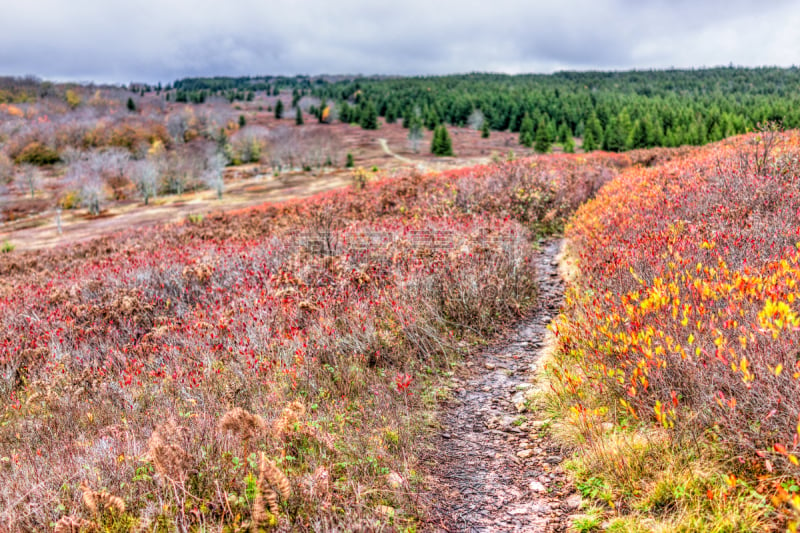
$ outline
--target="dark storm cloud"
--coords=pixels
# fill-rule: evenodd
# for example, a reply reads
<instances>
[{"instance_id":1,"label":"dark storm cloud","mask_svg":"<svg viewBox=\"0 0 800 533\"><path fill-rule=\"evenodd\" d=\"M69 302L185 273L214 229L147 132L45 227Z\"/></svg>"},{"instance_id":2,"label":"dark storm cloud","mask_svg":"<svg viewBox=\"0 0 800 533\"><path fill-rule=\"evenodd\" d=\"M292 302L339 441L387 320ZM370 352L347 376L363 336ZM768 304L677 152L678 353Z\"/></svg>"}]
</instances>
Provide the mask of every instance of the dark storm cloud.
<instances>
[{"instance_id":1,"label":"dark storm cloud","mask_svg":"<svg viewBox=\"0 0 800 533\"><path fill-rule=\"evenodd\" d=\"M707 66L731 63L745 65L790 65L796 62L795 52L800 49L800 32L794 31L800 21L800 3L795 1L707 0L570 0L561 2L524 0L408 0L401 2L306 0L283 1L247 0L190 0L121 2L97 0L32 0L18 5L0 20L0 74L35 74L49 78L127 82L131 80L170 80L183 76L202 75L354 73L421 74L476 71L545 72L562 69L608 69Z\"/></svg>"}]
</instances>

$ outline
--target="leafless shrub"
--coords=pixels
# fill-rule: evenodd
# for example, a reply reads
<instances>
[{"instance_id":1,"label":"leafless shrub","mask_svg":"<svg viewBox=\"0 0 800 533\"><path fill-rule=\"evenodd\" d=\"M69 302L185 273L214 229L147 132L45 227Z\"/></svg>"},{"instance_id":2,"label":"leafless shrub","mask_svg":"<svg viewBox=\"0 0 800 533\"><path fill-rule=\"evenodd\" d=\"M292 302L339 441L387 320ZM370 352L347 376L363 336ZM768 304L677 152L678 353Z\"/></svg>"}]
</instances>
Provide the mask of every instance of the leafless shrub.
<instances>
[{"instance_id":1,"label":"leafless shrub","mask_svg":"<svg viewBox=\"0 0 800 533\"><path fill-rule=\"evenodd\" d=\"M166 124L167 130L173 141L177 144L185 143L186 138L186 134L195 119L194 115L189 107L186 107L181 110L173 112L167 117Z\"/></svg>"},{"instance_id":2,"label":"leafless shrub","mask_svg":"<svg viewBox=\"0 0 800 533\"><path fill-rule=\"evenodd\" d=\"M35 192L40 186L42 180L40 170L36 167L32 165L21 165L17 177L17 183L19 188L27 194L30 194L32 200L35 196Z\"/></svg>"},{"instance_id":3,"label":"leafless shrub","mask_svg":"<svg viewBox=\"0 0 800 533\"><path fill-rule=\"evenodd\" d=\"M140 161L133 162L129 170L129 175L136 187L145 204L148 205L149 199L156 196L158 192L159 178L159 173L158 168L153 161L145 159Z\"/></svg>"},{"instance_id":4,"label":"leafless shrub","mask_svg":"<svg viewBox=\"0 0 800 533\"><path fill-rule=\"evenodd\" d=\"M7 155L2 151L0 151L0 183L5 185L10 184L13 179L14 173L14 167L13 163Z\"/></svg>"},{"instance_id":5,"label":"leafless shrub","mask_svg":"<svg viewBox=\"0 0 800 533\"><path fill-rule=\"evenodd\" d=\"M87 208L92 215L98 215L101 209L101 205L107 196L107 192L106 184L103 178L102 160L90 154L84 154L81 158L70 165L67 171L66 178L67 183L79 191L82 205Z\"/></svg>"},{"instance_id":6,"label":"leafless shrub","mask_svg":"<svg viewBox=\"0 0 800 533\"><path fill-rule=\"evenodd\" d=\"M269 133L265 128L257 126L248 126L235 133L231 138L231 147L235 158L242 163L260 162L263 150L268 141Z\"/></svg>"},{"instance_id":7,"label":"leafless shrub","mask_svg":"<svg viewBox=\"0 0 800 533\"><path fill-rule=\"evenodd\" d=\"M214 153L206 161L206 167L201 178L204 183L216 192L218 199L222 199L225 184L223 171L227 163L225 156L220 153Z\"/></svg>"},{"instance_id":8,"label":"leafless shrub","mask_svg":"<svg viewBox=\"0 0 800 533\"><path fill-rule=\"evenodd\" d=\"M482 129L485 119L484 114L480 110L476 109L469 115L469 117L467 122L469 127L473 130L478 131Z\"/></svg>"}]
</instances>

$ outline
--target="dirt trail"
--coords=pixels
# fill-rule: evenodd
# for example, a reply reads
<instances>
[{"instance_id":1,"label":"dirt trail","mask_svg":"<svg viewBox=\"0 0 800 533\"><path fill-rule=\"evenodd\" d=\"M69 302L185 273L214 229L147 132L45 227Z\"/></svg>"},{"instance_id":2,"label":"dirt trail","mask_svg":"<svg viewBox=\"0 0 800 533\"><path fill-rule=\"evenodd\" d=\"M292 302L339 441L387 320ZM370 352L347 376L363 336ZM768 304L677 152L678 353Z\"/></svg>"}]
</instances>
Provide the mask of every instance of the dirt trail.
<instances>
[{"instance_id":1,"label":"dirt trail","mask_svg":"<svg viewBox=\"0 0 800 533\"><path fill-rule=\"evenodd\" d=\"M278 202L310 196L317 193L347 186L350 182L349 172L334 172L315 177L309 173L287 174L278 178L268 175L234 181L227 185L222 200L218 200L214 191L204 190L178 195L157 198L148 206L133 203L115 206L99 218L85 218L82 211L75 213L65 211L62 216L63 230L59 235L53 214L47 213L37 216L38 221L30 227L15 229L13 225L0 226L0 240L8 240L21 250L39 249L85 241L107 234L127 229L185 220L189 214L202 214L239 209L271 202Z\"/></svg>"},{"instance_id":2,"label":"dirt trail","mask_svg":"<svg viewBox=\"0 0 800 533\"><path fill-rule=\"evenodd\" d=\"M383 138L379 138L378 141L383 151L387 154L404 163L415 165L420 165L424 166L423 162L417 162L410 159L406 157L398 155L389 148L387 139Z\"/></svg>"},{"instance_id":3,"label":"dirt trail","mask_svg":"<svg viewBox=\"0 0 800 533\"><path fill-rule=\"evenodd\" d=\"M432 461L436 462L432 519L429 528L434 531L505 532L560 532L565 530L580 504L580 498L569 486L561 464L564 456L548 437L546 426L537 415L519 411L534 375L539 368L548 324L562 304L563 284L556 269L561 240L546 242L536 257L539 287L538 304L530 317L519 324L510 335L468 360L466 375L457 381L458 388L453 403L442 417L443 427Z\"/></svg>"}]
</instances>

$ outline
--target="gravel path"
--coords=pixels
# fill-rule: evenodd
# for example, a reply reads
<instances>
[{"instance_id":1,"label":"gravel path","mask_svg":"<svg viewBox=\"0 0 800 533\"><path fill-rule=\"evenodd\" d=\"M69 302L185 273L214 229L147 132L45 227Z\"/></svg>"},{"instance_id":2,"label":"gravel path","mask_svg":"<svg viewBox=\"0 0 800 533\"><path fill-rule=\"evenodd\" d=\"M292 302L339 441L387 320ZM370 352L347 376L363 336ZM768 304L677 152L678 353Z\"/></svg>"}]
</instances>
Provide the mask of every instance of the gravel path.
<instances>
[{"instance_id":1,"label":"gravel path","mask_svg":"<svg viewBox=\"0 0 800 533\"><path fill-rule=\"evenodd\" d=\"M467 361L467 374L457 381L455 399L442 416L443 428L430 461L435 463L431 518L427 530L446 532L564 532L580 504L580 498L570 486L561 466L563 455L547 435L547 427L535 413L522 412L526 392L538 368L548 323L562 305L563 283L557 272L557 257L562 241L554 240L545 243L537 257L539 288L538 304L530 317L519 324L512 333Z\"/></svg>"}]
</instances>

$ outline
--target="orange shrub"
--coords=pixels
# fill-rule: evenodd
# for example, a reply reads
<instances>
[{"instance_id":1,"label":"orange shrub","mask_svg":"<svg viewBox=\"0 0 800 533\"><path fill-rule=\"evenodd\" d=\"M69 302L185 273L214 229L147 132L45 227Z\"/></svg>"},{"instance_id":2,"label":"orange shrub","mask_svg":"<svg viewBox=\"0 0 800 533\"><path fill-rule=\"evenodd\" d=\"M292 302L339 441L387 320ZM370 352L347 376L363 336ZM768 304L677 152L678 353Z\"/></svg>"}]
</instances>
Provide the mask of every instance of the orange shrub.
<instances>
[{"instance_id":1,"label":"orange shrub","mask_svg":"<svg viewBox=\"0 0 800 533\"><path fill-rule=\"evenodd\" d=\"M50 165L58 162L60 158L59 153L37 140L26 145L16 156L13 160L18 164Z\"/></svg>"},{"instance_id":2,"label":"orange shrub","mask_svg":"<svg viewBox=\"0 0 800 533\"><path fill-rule=\"evenodd\" d=\"M574 398L578 412L592 399L621 414L621 419L647 421L677 431L674 436L694 438L709 431L741 462L771 471L778 469L794 476L800 475L800 359L797 355L800 335L800 139L796 133L779 135L768 131L713 145L654 168L633 167L619 175L591 202L579 210L567 233L581 272L569 290L565 314L556 327L562 351L554 368L557 379Z\"/></svg>"}]
</instances>

